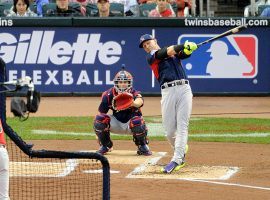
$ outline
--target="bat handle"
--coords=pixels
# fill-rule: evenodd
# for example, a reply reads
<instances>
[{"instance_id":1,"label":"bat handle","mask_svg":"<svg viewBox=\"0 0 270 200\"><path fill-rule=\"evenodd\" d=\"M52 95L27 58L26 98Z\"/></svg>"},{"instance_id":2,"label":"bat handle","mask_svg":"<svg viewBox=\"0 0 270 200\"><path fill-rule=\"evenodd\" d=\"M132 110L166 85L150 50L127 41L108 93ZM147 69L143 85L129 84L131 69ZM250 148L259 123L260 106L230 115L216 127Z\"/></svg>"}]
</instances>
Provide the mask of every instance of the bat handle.
<instances>
[{"instance_id":1,"label":"bat handle","mask_svg":"<svg viewBox=\"0 0 270 200\"><path fill-rule=\"evenodd\" d=\"M202 46L204 44L202 43L198 43L197 46L198 48Z\"/></svg>"}]
</instances>

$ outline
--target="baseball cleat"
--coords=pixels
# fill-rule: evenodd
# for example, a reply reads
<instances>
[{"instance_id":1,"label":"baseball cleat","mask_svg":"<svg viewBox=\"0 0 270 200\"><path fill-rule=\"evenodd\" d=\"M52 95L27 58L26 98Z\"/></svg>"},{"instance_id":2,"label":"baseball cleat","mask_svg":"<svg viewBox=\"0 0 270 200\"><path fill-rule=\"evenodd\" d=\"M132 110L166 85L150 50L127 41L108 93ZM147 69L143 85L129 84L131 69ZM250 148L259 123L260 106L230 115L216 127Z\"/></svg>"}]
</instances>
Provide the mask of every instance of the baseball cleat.
<instances>
[{"instance_id":1,"label":"baseball cleat","mask_svg":"<svg viewBox=\"0 0 270 200\"><path fill-rule=\"evenodd\" d=\"M148 156L152 155L152 153L149 148L148 145L144 144L146 145L142 145L138 146L137 154L140 155Z\"/></svg>"},{"instance_id":2,"label":"baseball cleat","mask_svg":"<svg viewBox=\"0 0 270 200\"><path fill-rule=\"evenodd\" d=\"M112 151L112 148L108 148L108 147L102 145L101 147L100 145L100 149L97 151L95 152L103 155L104 155L108 152Z\"/></svg>"},{"instance_id":3,"label":"baseball cleat","mask_svg":"<svg viewBox=\"0 0 270 200\"><path fill-rule=\"evenodd\" d=\"M183 161L179 166L176 162L172 161L163 168L161 170L162 173L171 173L173 171L178 171L185 166L185 162Z\"/></svg>"}]
</instances>

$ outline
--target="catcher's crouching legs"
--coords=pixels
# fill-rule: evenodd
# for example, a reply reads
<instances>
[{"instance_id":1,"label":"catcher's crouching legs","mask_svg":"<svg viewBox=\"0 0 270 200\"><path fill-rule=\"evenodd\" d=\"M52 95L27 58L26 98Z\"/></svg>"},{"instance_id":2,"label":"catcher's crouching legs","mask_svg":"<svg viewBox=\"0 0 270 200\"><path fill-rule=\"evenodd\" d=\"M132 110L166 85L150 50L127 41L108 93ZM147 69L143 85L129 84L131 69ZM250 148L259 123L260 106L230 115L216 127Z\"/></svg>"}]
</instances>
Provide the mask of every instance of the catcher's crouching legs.
<instances>
[{"instance_id":1,"label":"catcher's crouching legs","mask_svg":"<svg viewBox=\"0 0 270 200\"><path fill-rule=\"evenodd\" d=\"M149 148L147 144L149 143L147 136L147 128L145 123L142 117L140 116L136 116L130 119L130 127L131 131L133 134L133 140L138 147L137 154L139 155L143 155L147 156L152 155L152 153Z\"/></svg>"},{"instance_id":2,"label":"catcher's crouching legs","mask_svg":"<svg viewBox=\"0 0 270 200\"><path fill-rule=\"evenodd\" d=\"M113 144L110 138L110 119L109 115L100 113L102 114L100 114L96 115L94 122L94 129L96 134L98 138L98 141L100 145L100 149L96 152L104 155L105 154L109 151L111 151Z\"/></svg>"}]
</instances>

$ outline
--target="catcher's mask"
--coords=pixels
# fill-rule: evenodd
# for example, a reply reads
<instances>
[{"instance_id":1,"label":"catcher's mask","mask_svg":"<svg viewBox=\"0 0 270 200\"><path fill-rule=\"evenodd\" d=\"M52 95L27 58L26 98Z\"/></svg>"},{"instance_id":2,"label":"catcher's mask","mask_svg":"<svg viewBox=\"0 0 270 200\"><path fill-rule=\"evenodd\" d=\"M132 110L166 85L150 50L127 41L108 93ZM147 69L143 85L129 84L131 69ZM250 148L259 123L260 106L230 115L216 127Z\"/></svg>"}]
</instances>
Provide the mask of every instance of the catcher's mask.
<instances>
[{"instance_id":1,"label":"catcher's mask","mask_svg":"<svg viewBox=\"0 0 270 200\"><path fill-rule=\"evenodd\" d=\"M132 88L133 82L133 78L131 74L123 69L116 74L114 80L113 78L114 83L114 87L118 93L127 92ZM124 86L123 82L127 82L126 86Z\"/></svg>"}]
</instances>

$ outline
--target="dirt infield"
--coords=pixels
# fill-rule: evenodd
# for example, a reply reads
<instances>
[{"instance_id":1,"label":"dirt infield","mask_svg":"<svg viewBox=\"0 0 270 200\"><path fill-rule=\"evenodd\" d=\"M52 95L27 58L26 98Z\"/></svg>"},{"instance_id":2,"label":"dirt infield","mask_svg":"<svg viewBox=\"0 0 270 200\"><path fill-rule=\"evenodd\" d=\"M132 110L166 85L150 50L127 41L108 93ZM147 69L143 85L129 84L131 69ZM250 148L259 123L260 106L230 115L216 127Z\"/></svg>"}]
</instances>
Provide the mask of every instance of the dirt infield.
<instances>
[{"instance_id":1,"label":"dirt infield","mask_svg":"<svg viewBox=\"0 0 270 200\"><path fill-rule=\"evenodd\" d=\"M132 178L126 178L137 168L143 164L148 163L155 156L149 157L140 157L136 155L136 148L132 141L114 141L114 151L107 156L111 164L111 169L120 173L111 173L111 199L146 199L166 199L209 200L213 199L217 200L240 199L248 200L261 199L270 199L270 145L227 143L207 143L189 142L190 149L187 158L187 165L182 173L197 173L203 169L208 169L219 168L223 169L236 167L239 170L227 179L191 179L186 177L182 180L179 174L175 174L176 179L172 176L154 176L159 172L155 172L153 176L147 177L132 176ZM270 118L270 97L257 98L255 97L240 98L222 97L194 97L192 117L200 116L239 117ZM39 112L31 116L91 116L96 114L100 98L90 97L78 97L76 98L43 98L41 103ZM33 141L36 149L65 150L92 150L97 148L96 141L44 141ZM167 141L153 141L149 143L156 156L159 152L167 152L167 154L161 157L155 166L159 168L167 163L172 155L172 151ZM154 98L146 97L143 111L145 115L160 115L160 108L159 104L160 98ZM7 103L7 108L9 108L9 99ZM9 111L7 116L11 116Z\"/></svg>"},{"instance_id":2,"label":"dirt infield","mask_svg":"<svg viewBox=\"0 0 270 200\"><path fill-rule=\"evenodd\" d=\"M127 178L125 177L138 166L138 162L131 163L126 159L125 155L118 155L122 163L111 161L111 170L121 172L111 174L111 199L132 199L136 200L142 199L146 200L153 199L170 199L178 200L180 199L195 200L201 199L206 200L226 200L243 199L247 200L262 199L270 199L270 150L269 145L243 144L221 143L204 143L190 142L190 150L187 159L187 165L184 169L190 169L194 166L228 166L226 167L236 166L241 169L228 180L214 180L207 182L199 182L186 180L166 179L166 176L160 179L149 178ZM35 141L35 148L40 149L44 148L48 149L67 150L79 150L94 149L98 147L96 141L52 141L48 142L40 141ZM150 143L152 151L157 152L164 151L169 153L160 160L159 164L162 165L167 163L171 157L172 152L167 142L162 142L154 141ZM114 150L128 150L134 152L133 157L134 160L141 159L146 159L136 155L136 148L132 141L114 141ZM110 156L108 158L110 162Z\"/></svg>"},{"instance_id":3,"label":"dirt infield","mask_svg":"<svg viewBox=\"0 0 270 200\"><path fill-rule=\"evenodd\" d=\"M193 107L192 116L194 117L198 116L221 117L239 117L270 118L270 97L193 97ZM38 112L34 114L31 114L31 116L93 116L97 114L97 109L100 101L100 97L65 97L67 98L59 97L42 97L40 107ZM160 97L145 97L145 103L143 109L143 114L147 116L160 115L161 111L160 106ZM10 112L10 100L8 97L7 102L7 115L12 116Z\"/></svg>"}]
</instances>

